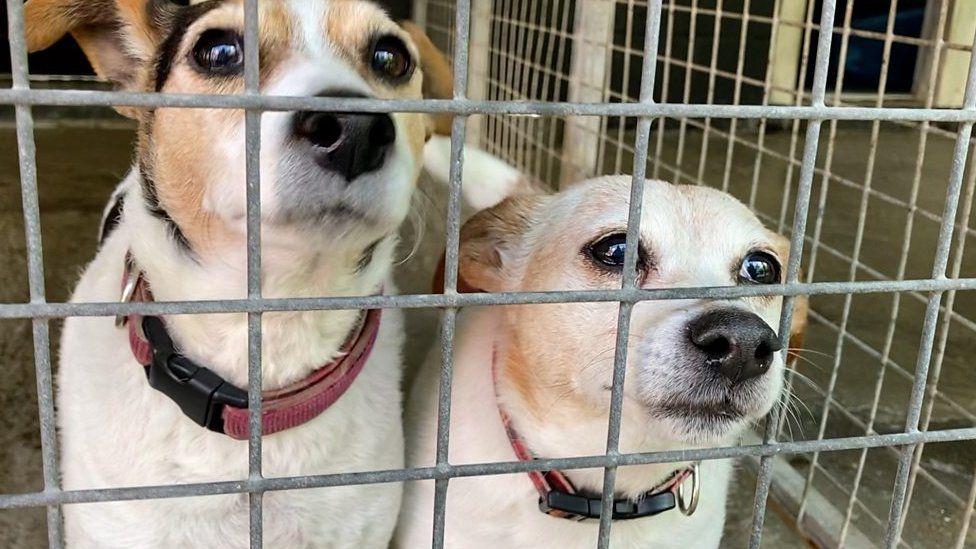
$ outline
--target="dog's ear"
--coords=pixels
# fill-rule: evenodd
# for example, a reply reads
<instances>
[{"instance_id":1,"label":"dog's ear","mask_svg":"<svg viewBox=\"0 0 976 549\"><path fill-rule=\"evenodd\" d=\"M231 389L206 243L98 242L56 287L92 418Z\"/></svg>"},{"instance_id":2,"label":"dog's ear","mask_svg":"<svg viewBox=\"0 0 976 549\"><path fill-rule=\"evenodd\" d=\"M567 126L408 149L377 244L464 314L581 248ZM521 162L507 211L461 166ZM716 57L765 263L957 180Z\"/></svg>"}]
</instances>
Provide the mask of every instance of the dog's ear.
<instances>
[{"instance_id":1,"label":"dog's ear","mask_svg":"<svg viewBox=\"0 0 976 549\"><path fill-rule=\"evenodd\" d=\"M788 351L787 355L790 363L794 363L799 356L804 344L808 321L809 307L809 301L807 296L800 295L795 298L793 304L793 313L791 319L790 335L788 345ZM802 269L799 274L799 279L803 280Z\"/></svg>"},{"instance_id":2,"label":"dog's ear","mask_svg":"<svg viewBox=\"0 0 976 549\"><path fill-rule=\"evenodd\" d=\"M530 226L538 210L548 198L544 195L531 194L510 197L493 207L479 212L466 222L460 231L459 276L464 282L465 286L481 291L496 292L508 290L507 283L512 273L511 269L517 260L523 236Z\"/></svg>"},{"instance_id":3,"label":"dog's ear","mask_svg":"<svg viewBox=\"0 0 976 549\"><path fill-rule=\"evenodd\" d=\"M400 25L411 38L416 46L420 57L419 63L423 76L422 91L424 98L437 99L453 99L453 72L449 61L442 51L437 48L423 30L412 21L400 21ZM450 136L453 116L449 113L438 113L427 115L430 122L430 130L435 134Z\"/></svg>"},{"instance_id":4,"label":"dog's ear","mask_svg":"<svg viewBox=\"0 0 976 549\"><path fill-rule=\"evenodd\" d=\"M25 6L25 23L27 47L32 52L47 48L70 33L81 47L95 71L100 77L113 83L119 90L138 91L152 62L165 20L179 8L169 0L29 0ZM119 109L125 114L133 117L134 111Z\"/></svg>"},{"instance_id":5,"label":"dog's ear","mask_svg":"<svg viewBox=\"0 0 976 549\"><path fill-rule=\"evenodd\" d=\"M807 296L799 295L794 299L787 356L789 362L794 363L799 356L804 343L807 326L809 305ZM785 261L790 255L790 240L784 236L776 234L774 241L777 254ZM798 280L804 280L803 270L801 268L798 273Z\"/></svg>"}]
</instances>

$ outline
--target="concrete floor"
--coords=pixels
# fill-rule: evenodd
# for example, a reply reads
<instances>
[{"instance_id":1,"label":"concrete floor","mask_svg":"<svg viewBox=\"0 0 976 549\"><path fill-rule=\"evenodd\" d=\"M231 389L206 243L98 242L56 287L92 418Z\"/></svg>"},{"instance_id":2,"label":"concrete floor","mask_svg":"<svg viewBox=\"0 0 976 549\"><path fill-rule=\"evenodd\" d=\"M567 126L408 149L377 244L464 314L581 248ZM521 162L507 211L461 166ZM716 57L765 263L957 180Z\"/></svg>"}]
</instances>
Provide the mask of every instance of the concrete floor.
<instances>
[{"instance_id":1,"label":"concrete floor","mask_svg":"<svg viewBox=\"0 0 976 549\"><path fill-rule=\"evenodd\" d=\"M53 125L41 124L37 131L38 165L48 300L65 300L81 269L93 253L101 211L108 194L127 169L131 154L132 129L125 125L75 125L63 122ZM0 379L0 466L8 473L0 478L0 493L41 490L39 445L30 322L0 320L0 355L6 363L6 375ZM0 302L25 302L28 298L22 216L13 130L8 126L0 129L0 258ZM914 547L947 546L958 527L958 511L922 482L906 532ZM442 248L444 196L428 185L418 201L426 212L425 243L402 271L400 286L405 293L426 292L432 267ZM887 274L894 273L905 215L879 201L871 200L863 260ZM867 416L878 361L849 343L840 346L843 360L835 398L856 417ZM969 331L957 330L950 334L941 388L970 412L976 412L976 380L970 367L976 340ZM874 185L895 196L905 196L914 157L915 133L885 128ZM962 443L927 447L923 461L939 479L961 493L969 488L976 444ZM860 195L858 191L833 184L828 199L823 241L849 254ZM877 540L865 513L886 511L893 473L891 456L883 449L869 452L869 467L861 497L867 506L856 510L856 524ZM43 510L0 511L0 547L42 547L45 543ZM878 349L889 317L890 295L855 297L848 330ZM744 547L750 525L754 478L743 468L733 490L725 547ZM923 207L941 212L951 144L932 138L925 170L925 188L920 199ZM809 343L811 364L800 369L820 386L826 386L837 351L835 331L814 323ZM902 305L892 359L911 369L919 337L921 304L906 297ZM865 127L851 126L840 133L834 171L857 181L863 180ZM900 430L909 386L906 380L889 372L876 427L881 432ZM408 362L416 365L433 339L437 311L416 311L409 325ZM766 523L765 547L807 547L782 509L773 504ZM765 160L757 209L777 214L786 168L783 162ZM925 277L930 267L934 222L918 220L908 277ZM824 399L800 386L797 390L811 410L794 429L795 438L815 438ZM738 196L747 196L755 155L737 147L731 188ZM853 476L856 451L821 456L821 463L844 484ZM818 258L816 280L846 280L848 265L823 253ZM711 145L704 179L721 182L725 145ZM828 319L838 320L844 298L817 298L813 306ZM856 426L835 412L828 423L827 436L857 434ZM689 133L684 170L695 174L700 133ZM971 425L947 409L937 406L933 427ZM842 508L848 497L821 478L814 486ZM969 318L976 318L976 295L959 295L956 308ZM771 134L766 145L786 150L788 134ZM964 276L976 276L976 258L971 253L963 270ZM798 456L792 461L802 474L809 466L810 456ZM674 159L674 138L669 135L662 158ZM55 349L58 322L52 323Z\"/></svg>"}]
</instances>

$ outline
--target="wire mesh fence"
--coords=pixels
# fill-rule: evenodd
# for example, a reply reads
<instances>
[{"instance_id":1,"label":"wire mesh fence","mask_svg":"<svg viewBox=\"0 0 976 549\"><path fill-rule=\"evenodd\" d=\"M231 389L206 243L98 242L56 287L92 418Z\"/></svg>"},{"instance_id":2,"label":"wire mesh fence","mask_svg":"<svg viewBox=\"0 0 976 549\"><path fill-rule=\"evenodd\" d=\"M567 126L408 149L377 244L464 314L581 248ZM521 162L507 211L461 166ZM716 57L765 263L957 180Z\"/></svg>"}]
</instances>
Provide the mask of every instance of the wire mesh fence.
<instances>
[{"instance_id":1,"label":"wire mesh fence","mask_svg":"<svg viewBox=\"0 0 976 549\"><path fill-rule=\"evenodd\" d=\"M901 280L913 273L923 277L928 266L918 252L937 247L938 226L946 219L958 223L947 277L958 277L976 264L965 252L975 233L970 222L975 171L953 164L953 150L969 146L964 129L928 120L851 122L830 119L823 130L796 118L744 120L731 115L727 118L656 117L647 174L674 182L710 185L735 194L775 228L790 234L805 167L812 170L812 227L806 232L802 280ZM965 6L952 2L897 0L886 2L838 1L833 25L823 25L823 1L676 0L663 2L654 101L665 104L748 105L815 105L819 93L825 105L884 109L891 106L945 107L962 105L959 63L969 60L973 31ZM803 405L778 420L776 437L798 438L892 431L907 420L904 405L910 398L927 294L913 292L866 296L824 296L813 299L811 338L789 386ZM639 101L649 3L635 1L561 3L557 0L529 8L522 3L490 2L490 59L485 87L490 98L631 103ZM891 475L902 453L891 449L823 455L815 453L790 460L802 490L781 494L800 526L823 543L845 545L852 530L880 540L887 522ZM609 116L599 120L492 117L476 142L553 185L590 175L630 172L634 164L635 118ZM904 546L965 545L971 535L972 493L976 486L969 444L927 456L922 447L913 453L908 473ZM943 301L919 426L974 423L973 385L965 366L974 334L976 310L966 295L949 292ZM961 213L945 218L946 180L965 174ZM815 87L817 53L828 47L823 91ZM574 61L555 59L545 48L554 39ZM816 131L816 161L805 160L813 136ZM569 177L549 167L552 162L569 171ZM552 90L547 79L567 85ZM835 509L810 510L827 502Z\"/></svg>"},{"instance_id":2,"label":"wire mesh fence","mask_svg":"<svg viewBox=\"0 0 976 549\"><path fill-rule=\"evenodd\" d=\"M260 60L249 53L245 59L245 94L222 96L32 89L25 48L22 1L7 0L12 64L11 88L0 90L0 104L15 106L30 293L29 303L0 303L0 318L30 319L33 329L44 475L43 491L0 495L0 508L47 506L49 546L62 547L60 506L69 503L244 493L249 496L251 546L262 546L262 495L268 491L435 478L434 547L443 547L445 505L450 478L551 469L606 468L603 505L611 505L616 467L634 464L735 457L756 457L757 472L750 546L758 548L780 456L793 456L790 470L802 478L800 493L772 492L788 500L801 528L823 517L815 502L829 500L840 517L826 540L841 545L857 532L883 546L972 545L976 475L971 457L976 433L974 386L966 367L976 325L976 267L964 250L976 234L971 225L976 170L968 169L976 103L976 71L966 2L925 2L918 32L898 25L899 0L891 0L881 30L857 23L857 1L834 0L541 1L475 0L419 2L415 11L435 42L454 54L455 99L422 101L261 96L258 84ZM204 107L246 110L248 272L247 299L156 303L56 303L45 298L32 108L45 105L78 106L104 105ZM623 287L616 291L503 294L457 294L461 144L466 135L542 180L558 186L592 173L633 172L632 196L641 196L645 176L720 187L743 199L769 223L792 237L785 284L757 287L645 290L634 286L635 254L627 254ZM444 294L270 299L261 297L258 151L262 111L297 110L455 112ZM69 491L59 488L51 372L49 322L62 317L128 314L192 314L207 312L248 313L249 476L238 481ZM440 307L442 356L436 467L277 478L261 475L261 315L268 311ZM788 384L811 412L791 420L791 410L775 408L754 445L644 454L623 454L618 449L628 318L635 302L652 299L723 298L766 294L785 295L781 334L788 333L794 295L814 295L809 350ZM452 466L447 459L455 312L464 305L561 302L620 301L620 311L606 455ZM847 94L856 67L850 53L880 43L878 75L856 73L862 87ZM257 44L257 0L245 0L245 44ZM627 243L636 243L641 201L631 200ZM597 546L609 547L612 524L604 508ZM893 95L888 88L910 80Z\"/></svg>"}]
</instances>

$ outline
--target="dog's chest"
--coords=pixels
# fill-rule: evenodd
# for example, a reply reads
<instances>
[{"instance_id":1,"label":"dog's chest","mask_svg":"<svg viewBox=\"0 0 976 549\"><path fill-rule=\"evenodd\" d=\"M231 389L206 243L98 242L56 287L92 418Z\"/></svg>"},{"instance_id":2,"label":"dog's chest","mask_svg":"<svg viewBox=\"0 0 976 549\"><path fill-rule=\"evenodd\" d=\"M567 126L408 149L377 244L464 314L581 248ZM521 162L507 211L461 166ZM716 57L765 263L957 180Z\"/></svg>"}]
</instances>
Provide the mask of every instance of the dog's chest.
<instances>
[{"instance_id":1,"label":"dog's chest","mask_svg":"<svg viewBox=\"0 0 976 549\"><path fill-rule=\"evenodd\" d=\"M131 355L125 331L114 326L111 318L77 318L67 320L62 341L58 399L62 446L63 485L67 489L182 484L237 481L248 477L247 443L208 431L189 420L169 398L149 387L144 372ZM336 403L306 424L263 438L262 473L267 478L402 468L402 434L400 424L399 351L402 327L398 313L384 314L376 345L357 379ZM90 547L248 547L248 494L224 495L70 506L65 509L68 542L91 538ZM378 547L393 528L401 488L394 484L267 492L262 498L266 547ZM101 255L88 268L74 297L78 301L111 301L117 298L121 262Z\"/></svg>"}]
</instances>

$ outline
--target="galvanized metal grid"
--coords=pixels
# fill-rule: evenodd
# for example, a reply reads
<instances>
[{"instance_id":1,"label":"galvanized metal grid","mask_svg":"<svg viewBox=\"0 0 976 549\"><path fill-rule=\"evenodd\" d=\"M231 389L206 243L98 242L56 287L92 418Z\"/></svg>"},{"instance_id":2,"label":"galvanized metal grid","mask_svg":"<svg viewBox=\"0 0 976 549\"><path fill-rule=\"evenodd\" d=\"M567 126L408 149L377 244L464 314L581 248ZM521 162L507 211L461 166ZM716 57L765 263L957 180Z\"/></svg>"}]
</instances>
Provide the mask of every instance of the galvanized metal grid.
<instances>
[{"instance_id":1,"label":"galvanized metal grid","mask_svg":"<svg viewBox=\"0 0 976 549\"><path fill-rule=\"evenodd\" d=\"M900 454L885 530L885 547L898 546L903 514L919 468L915 450L925 443L976 439L976 426L928 430L932 409L924 395L937 393L928 378L933 351L937 356L931 372L936 377L946 344L944 327L954 318L952 305L958 290L976 290L976 278L960 277L961 251L949 265L953 235L962 243L973 229L955 224L960 202L967 217L972 200L972 183L966 185L966 201L961 200L976 108L976 56L972 56L963 108L890 108L879 102L871 108L843 106L836 98L828 107L826 81L837 0L825 0L820 20L814 84L810 94L798 93L794 105L719 105L653 98L663 14L661 0L648 3L638 97L566 102L467 99L471 0L458 1L454 14L455 99L435 101L413 101L261 96L257 83L259 60L249 53L245 71L246 93L235 96L211 96L30 89L24 41L23 6L20 0L7 0L13 73L12 88L0 90L0 104L15 105L24 215L28 252L30 303L0 304L0 318L29 318L33 322L45 490L33 493L0 495L0 508L47 506L50 546L62 546L60 506L69 503L247 493L250 499L250 538L252 547L262 546L262 494L268 491L426 479L436 480L434 547L442 547L447 489L451 478L550 469L605 467L604 500L610 502L617 467L645 463L752 456L760 460L750 547L760 546L774 455L891 447ZM782 201L792 206L791 245L786 283L767 287L695 288L643 290L634 287L635 256L629 254L622 288L615 291L484 294L460 294L456 292L462 146L468 116L476 113L500 115L633 117L638 119L631 152L633 177L632 198L641 196L654 120L679 119L683 136L690 125L703 123L707 133L712 120L758 119L763 128L769 119L807 120L802 160L788 164L800 166L794 199ZM786 295L780 333L787 334L793 296L867 293L920 296L926 305L914 371L904 371L912 380L907 419L902 432L881 435L868 428L864 435L796 441L778 441L781 410L777 407L768 419L763 444L643 454L621 454L618 447L628 321L633 304L646 299L729 298L750 295ZM247 162L248 298L194 302L121 303L48 303L45 297L31 106L37 105L105 105L233 108L246 109ZM260 290L260 218L258 157L261 111L298 109L433 112L454 112L450 201L447 229L447 263L444 294L337 298L263 299ZM206 312L248 312L250 425L248 478L237 481L163 486L67 491L59 489L48 330L49 319L70 316L107 316L135 312L146 314L192 314ZM435 467L265 479L261 472L260 401L261 314L268 311L367 308L442 307L441 343L443 351ZM451 374L456 310L468 304L619 301L620 310L607 448L605 455L517 462L452 465L448 460ZM927 128L934 122L958 122L948 188L941 213L931 213L940 226L930 278L896 276L870 281L801 281L799 268L806 242L823 247L818 238L805 236L815 176L831 173L816 166L822 124L827 120L832 127L840 120L920 122ZM257 0L245 0L245 43L256 42ZM632 199L627 242L636 243L641 201ZM612 523L605 519L600 523L598 547L608 547ZM667 6L666 48L670 45L676 2ZM963 522L971 521L976 484L966 497ZM660 131L653 159L655 174L663 167ZM822 227L823 207L818 203L815 228ZM790 209L783 205L780 221L784 226ZM737 143L732 124L728 151ZM870 185L864 184L864 193L873 197ZM682 178L680 159L674 174ZM966 543L964 529L958 546ZM807 35L815 27L808 20Z\"/></svg>"},{"instance_id":2,"label":"galvanized metal grid","mask_svg":"<svg viewBox=\"0 0 976 549\"><path fill-rule=\"evenodd\" d=\"M950 22L965 16L952 2L929 1L921 36L910 35L895 26L899 0L883 3L887 12L884 33L854 28L851 16L860 0L836 2L838 24L821 36L813 0L673 0L664 2L663 41L656 52L661 82L655 96L661 103L730 103L734 106L770 105L771 101L799 106L815 99L816 90L802 86L816 41L833 37L838 59L847 59L851 40L872 40L877 45L880 74L875 90L852 94L845 85L845 64L832 61L835 83L824 87L823 104L833 107L860 105L886 112L886 105L912 103L928 108L943 102L947 56L963 54L968 61L972 45L958 42L960 32ZM931 121L872 121L859 127L831 119L814 170L814 186L819 183L804 273L806 281L834 277L903 280L912 269L908 258L920 248L918 225L942 223L944 213L925 200L922 181L931 184L932 158L956 141L957 132ZM671 181L716 186L736 194L768 222L786 233L798 177L803 181L804 154L798 151L800 122L736 119L715 121L707 117L660 117L655 148L648 170ZM532 11L515 12L506 2L491 2L491 32L516 37L516 47L493 35L490 55L510 59L516 70L491 73L486 86L507 89L521 81L525 72L542 71L587 89L593 102L634 104L639 98L632 66L641 66L645 54L641 37L649 18L647 1L575 2L575 17L611 14L615 25L595 35L577 19L572 29L554 18L544 30L537 29ZM802 360L825 363L826 372L812 382L804 378L793 387L816 411L805 417L780 417L778 434L803 422L820 438L841 431L840 422L866 433L887 430L878 414L883 395L915 380L895 337L904 337L913 306L926 304L929 296L910 291L905 307L898 292L885 304L891 312L866 334L851 293L822 311L815 305L811 320L826 335L818 347L828 353ZM561 177L539 167L540 161L561 155L564 165L583 175L628 172L634 159L633 141L641 135L625 117L606 117L594 123L577 119L545 119L576 131L594 152L590 159L565 136L553 144L520 130L516 120L474 136L476 141L546 182L557 183ZM857 526L885 526L887 508L879 513L877 497L863 496L862 479L879 458L869 461L866 449L823 464L817 452L798 474L804 489L792 501L798 524L804 529L819 486L835 499L839 517L826 542L843 546ZM949 392L938 389L942 364L967 351L946 352L952 330L954 342L974 333L976 315L971 307L957 308L954 290L946 295L922 422L951 419L967 424L976 422L976 410L949 381ZM941 537L920 529L915 538L931 543L965 543L971 520L971 495L976 479L967 472L950 476L927 468L919 451L914 453L906 502L919 479L939 496L921 500L946 502L951 517L935 517L929 508L916 521L928 520ZM879 264L876 254L861 253L871 243L869 213L882 207L904 221L904 231L897 229L891 255L898 260ZM531 47L551 33L568 40L575 58L578 48L600 67L580 70L577 64L539 63ZM915 162L906 168L911 183L900 195L895 185L874 185L876 166L893 162L890 135L918 144L898 151ZM949 276L958 277L965 267L965 247L976 233L969 225L975 172L969 170ZM918 57L912 94L889 93L887 79L891 62L906 64L905 49L892 53L895 45L917 47ZM854 222L847 224L853 242L845 247L828 210L828 197L839 192L853 196ZM874 372L863 402L852 401L839 374L843 363L850 368L867 366ZM793 79L777 78L773 71L791 56L777 36L794 32L798 41ZM842 137L854 127L864 133L863 157L852 161ZM525 99L547 90L529 89L512 96ZM886 448L882 455L897 462L898 451ZM786 139L772 130L773 124L787 130ZM746 59L765 61L748 67ZM769 187L781 179L783 190ZM738 55L719 55L720 48Z\"/></svg>"}]
</instances>

